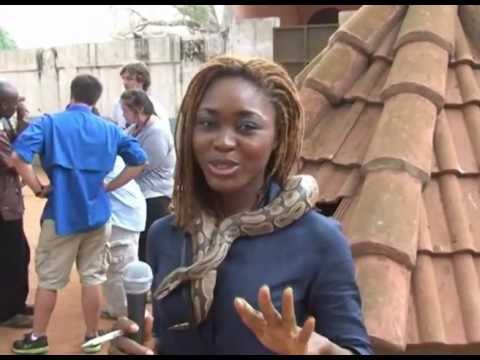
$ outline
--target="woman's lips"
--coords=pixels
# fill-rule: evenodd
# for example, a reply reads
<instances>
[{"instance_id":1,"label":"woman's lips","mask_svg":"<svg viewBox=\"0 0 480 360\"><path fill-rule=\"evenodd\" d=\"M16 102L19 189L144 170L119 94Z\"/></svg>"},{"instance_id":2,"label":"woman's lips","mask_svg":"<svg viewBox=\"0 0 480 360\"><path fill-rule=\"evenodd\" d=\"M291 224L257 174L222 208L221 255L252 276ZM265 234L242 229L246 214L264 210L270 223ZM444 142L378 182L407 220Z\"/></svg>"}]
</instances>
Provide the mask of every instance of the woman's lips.
<instances>
[{"instance_id":1,"label":"woman's lips","mask_svg":"<svg viewBox=\"0 0 480 360\"><path fill-rule=\"evenodd\" d=\"M209 172L216 176L230 176L234 174L238 169L239 168L239 164L235 162L231 161L217 160L216 161L212 161L208 162L208 168Z\"/></svg>"}]
</instances>

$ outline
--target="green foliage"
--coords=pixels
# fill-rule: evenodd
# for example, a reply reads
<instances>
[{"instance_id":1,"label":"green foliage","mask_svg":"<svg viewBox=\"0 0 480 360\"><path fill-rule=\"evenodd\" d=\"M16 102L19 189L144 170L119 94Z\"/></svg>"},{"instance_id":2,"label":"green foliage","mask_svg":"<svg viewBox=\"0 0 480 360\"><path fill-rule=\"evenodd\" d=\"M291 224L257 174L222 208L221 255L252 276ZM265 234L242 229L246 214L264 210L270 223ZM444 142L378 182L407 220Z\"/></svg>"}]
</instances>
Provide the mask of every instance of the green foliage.
<instances>
[{"instance_id":1,"label":"green foliage","mask_svg":"<svg viewBox=\"0 0 480 360\"><path fill-rule=\"evenodd\" d=\"M202 28L207 29L214 30L218 30L220 26L217 18L215 10L214 5L173 5L182 16L186 19L196 23Z\"/></svg>"},{"instance_id":2,"label":"green foliage","mask_svg":"<svg viewBox=\"0 0 480 360\"><path fill-rule=\"evenodd\" d=\"M198 22L200 24L207 24L209 17L209 12L208 5L174 5L175 8L185 17L189 18L194 21Z\"/></svg>"},{"instance_id":3,"label":"green foliage","mask_svg":"<svg viewBox=\"0 0 480 360\"><path fill-rule=\"evenodd\" d=\"M5 50L16 49L17 47L15 42L6 31L1 28L0 29L0 50Z\"/></svg>"}]
</instances>

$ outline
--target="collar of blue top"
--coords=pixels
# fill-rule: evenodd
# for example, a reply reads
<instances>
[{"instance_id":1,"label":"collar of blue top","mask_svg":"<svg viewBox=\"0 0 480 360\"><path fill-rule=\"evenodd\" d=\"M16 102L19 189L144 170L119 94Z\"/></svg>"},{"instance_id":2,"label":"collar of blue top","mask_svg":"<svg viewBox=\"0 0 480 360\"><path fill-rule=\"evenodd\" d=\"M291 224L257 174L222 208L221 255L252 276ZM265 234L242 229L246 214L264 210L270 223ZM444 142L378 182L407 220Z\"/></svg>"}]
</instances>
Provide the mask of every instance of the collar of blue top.
<instances>
[{"instance_id":1,"label":"collar of blue top","mask_svg":"<svg viewBox=\"0 0 480 360\"><path fill-rule=\"evenodd\" d=\"M66 110L69 111L79 111L88 112L92 112L92 110L91 106L88 105L83 103L73 103L75 104L70 104L66 106Z\"/></svg>"}]
</instances>

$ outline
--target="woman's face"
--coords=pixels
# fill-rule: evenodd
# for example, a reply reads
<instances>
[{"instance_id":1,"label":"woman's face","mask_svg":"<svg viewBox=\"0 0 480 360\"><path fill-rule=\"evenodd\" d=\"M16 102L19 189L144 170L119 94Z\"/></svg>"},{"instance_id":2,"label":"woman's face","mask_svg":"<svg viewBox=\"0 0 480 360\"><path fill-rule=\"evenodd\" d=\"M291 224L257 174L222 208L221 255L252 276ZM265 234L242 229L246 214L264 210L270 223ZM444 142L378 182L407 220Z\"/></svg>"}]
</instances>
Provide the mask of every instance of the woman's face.
<instances>
[{"instance_id":1,"label":"woman's face","mask_svg":"<svg viewBox=\"0 0 480 360\"><path fill-rule=\"evenodd\" d=\"M275 124L276 113L274 107L265 93L250 81L237 77L227 77L218 80L212 84L205 94L198 110L193 132L193 149L195 158L204 175L207 183L212 190L223 195L241 192L247 192L258 191L263 184L266 168L275 144L276 133Z\"/></svg>"},{"instance_id":2,"label":"woman's face","mask_svg":"<svg viewBox=\"0 0 480 360\"><path fill-rule=\"evenodd\" d=\"M145 121L147 117L143 112L144 111L136 111L133 109L129 107L122 102L121 106L122 108L123 114L125 119L128 124L137 124L141 123Z\"/></svg>"}]
</instances>

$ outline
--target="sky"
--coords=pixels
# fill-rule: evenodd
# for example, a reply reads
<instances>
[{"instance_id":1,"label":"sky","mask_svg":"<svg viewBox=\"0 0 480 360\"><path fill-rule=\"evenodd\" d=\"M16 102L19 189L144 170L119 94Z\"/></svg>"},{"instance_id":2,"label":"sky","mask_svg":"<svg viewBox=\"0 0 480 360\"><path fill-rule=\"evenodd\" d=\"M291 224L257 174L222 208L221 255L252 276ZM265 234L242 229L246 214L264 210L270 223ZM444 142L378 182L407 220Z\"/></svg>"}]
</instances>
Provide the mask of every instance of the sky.
<instances>
[{"instance_id":1,"label":"sky","mask_svg":"<svg viewBox=\"0 0 480 360\"><path fill-rule=\"evenodd\" d=\"M111 34L114 27L114 12L126 7L130 7L151 18L166 20L172 20L176 15L176 10L167 5L0 5L0 27L7 31L20 49L59 46L91 42L104 42L112 40ZM216 12L221 11L221 5ZM123 21L124 26L129 24Z\"/></svg>"}]
</instances>

